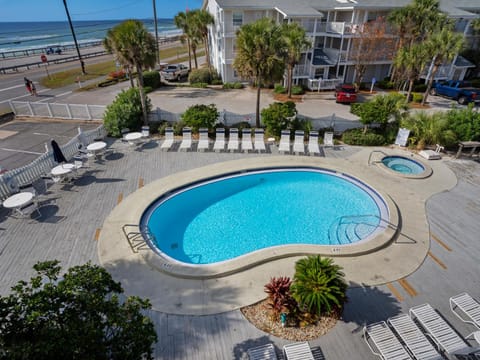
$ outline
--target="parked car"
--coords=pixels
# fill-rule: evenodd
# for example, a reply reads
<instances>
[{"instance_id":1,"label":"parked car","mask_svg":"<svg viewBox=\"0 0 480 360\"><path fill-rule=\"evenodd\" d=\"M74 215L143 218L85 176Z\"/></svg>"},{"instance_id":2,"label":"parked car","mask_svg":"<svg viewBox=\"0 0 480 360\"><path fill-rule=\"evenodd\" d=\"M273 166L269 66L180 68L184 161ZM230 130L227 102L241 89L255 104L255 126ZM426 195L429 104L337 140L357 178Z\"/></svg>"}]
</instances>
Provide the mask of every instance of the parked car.
<instances>
[{"instance_id":1,"label":"parked car","mask_svg":"<svg viewBox=\"0 0 480 360\"><path fill-rule=\"evenodd\" d=\"M179 80L183 77L188 77L188 76L190 69L186 66L182 64L168 64L161 72L161 76L166 80Z\"/></svg>"},{"instance_id":2,"label":"parked car","mask_svg":"<svg viewBox=\"0 0 480 360\"><path fill-rule=\"evenodd\" d=\"M357 101L356 89L355 88L352 84L341 84L336 87L335 92L335 98L337 103L352 103Z\"/></svg>"},{"instance_id":3,"label":"parked car","mask_svg":"<svg viewBox=\"0 0 480 360\"><path fill-rule=\"evenodd\" d=\"M451 80L446 81L442 81L434 82L430 91L430 95L439 95L450 98L457 101L459 104L464 105L471 102L480 102L480 89L474 88L471 83L465 81Z\"/></svg>"}]
</instances>

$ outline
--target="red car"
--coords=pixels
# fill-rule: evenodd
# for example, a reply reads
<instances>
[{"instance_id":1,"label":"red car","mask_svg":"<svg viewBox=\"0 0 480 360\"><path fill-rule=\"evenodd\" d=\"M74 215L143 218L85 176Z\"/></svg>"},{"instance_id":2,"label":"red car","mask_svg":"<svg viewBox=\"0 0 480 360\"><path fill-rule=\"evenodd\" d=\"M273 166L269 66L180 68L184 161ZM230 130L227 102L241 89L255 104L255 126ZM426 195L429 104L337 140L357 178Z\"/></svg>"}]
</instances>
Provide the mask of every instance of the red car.
<instances>
[{"instance_id":1,"label":"red car","mask_svg":"<svg viewBox=\"0 0 480 360\"><path fill-rule=\"evenodd\" d=\"M351 103L356 102L357 98L356 92L354 86L350 84L341 84L336 87L335 92L335 98L337 103Z\"/></svg>"}]
</instances>

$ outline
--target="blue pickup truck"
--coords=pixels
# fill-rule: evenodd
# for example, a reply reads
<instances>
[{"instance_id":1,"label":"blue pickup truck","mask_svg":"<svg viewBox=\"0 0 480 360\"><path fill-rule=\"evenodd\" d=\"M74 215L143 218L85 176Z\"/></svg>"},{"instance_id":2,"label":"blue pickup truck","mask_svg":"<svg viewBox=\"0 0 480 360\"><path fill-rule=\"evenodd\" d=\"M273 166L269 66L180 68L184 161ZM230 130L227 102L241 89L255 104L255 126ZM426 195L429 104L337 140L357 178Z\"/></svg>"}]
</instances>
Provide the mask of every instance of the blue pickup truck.
<instances>
[{"instance_id":1,"label":"blue pickup truck","mask_svg":"<svg viewBox=\"0 0 480 360\"><path fill-rule=\"evenodd\" d=\"M434 82L430 91L430 95L438 95L447 97L456 100L459 104L464 105L471 102L476 102L476 103L480 101L480 89L472 87L471 83L464 81L453 80L444 81Z\"/></svg>"}]
</instances>

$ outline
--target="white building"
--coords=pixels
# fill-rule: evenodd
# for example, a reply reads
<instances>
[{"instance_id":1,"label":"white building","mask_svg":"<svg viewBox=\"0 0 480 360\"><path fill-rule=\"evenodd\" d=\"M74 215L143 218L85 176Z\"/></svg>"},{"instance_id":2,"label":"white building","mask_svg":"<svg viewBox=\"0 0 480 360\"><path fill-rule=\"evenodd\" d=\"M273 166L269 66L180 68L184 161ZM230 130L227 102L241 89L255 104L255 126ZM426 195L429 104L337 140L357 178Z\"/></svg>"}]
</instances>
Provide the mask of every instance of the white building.
<instances>
[{"instance_id":1,"label":"white building","mask_svg":"<svg viewBox=\"0 0 480 360\"><path fill-rule=\"evenodd\" d=\"M408 5L412 0L394 0L390 1L380 0L204 0L203 6L214 16L215 24L210 29L211 61L225 82L241 81L232 66L235 55L236 31L244 24L266 17L272 18L277 22L297 22L304 27L313 47L304 53L300 62L294 70L294 83L306 85L311 89L330 88L337 82L352 82L355 77L355 60L352 55L352 39L359 36L358 31L364 23L386 16L391 10ZM440 9L456 20L456 30L463 33L471 43L479 43L478 35L474 38L470 25L473 19L480 17L480 0L440 0ZM391 57L377 58L368 68L362 81L369 82L374 78L380 80L391 74L392 67ZM468 68L474 65L458 56L453 63L440 69L436 78L450 78L463 79ZM423 76L427 76L427 71Z\"/></svg>"}]
</instances>

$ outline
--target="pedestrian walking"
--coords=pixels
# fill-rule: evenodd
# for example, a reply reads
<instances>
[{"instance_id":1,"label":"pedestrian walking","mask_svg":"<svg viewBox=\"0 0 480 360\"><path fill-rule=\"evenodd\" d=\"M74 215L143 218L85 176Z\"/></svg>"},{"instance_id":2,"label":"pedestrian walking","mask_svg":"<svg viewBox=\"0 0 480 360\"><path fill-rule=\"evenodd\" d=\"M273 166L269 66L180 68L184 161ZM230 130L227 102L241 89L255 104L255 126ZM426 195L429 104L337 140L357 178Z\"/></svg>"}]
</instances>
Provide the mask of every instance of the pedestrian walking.
<instances>
[{"instance_id":1,"label":"pedestrian walking","mask_svg":"<svg viewBox=\"0 0 480 360\"><path fill-rule=\"evenodd\" d=\"M30 85L31 91L32 96L37 96L36 88L34 82L32 81L30 81Z\"/></svg>"},{"instance_id":2,"label":"pedestrian walking","mask_svg":"<svg viewBox=\"0 0 480 360\"><path fill-rule=\"evenodd\" d=\"M32 95L33 95L32 93L31 82L28 78L24 77L25 86L28 92Z\"/></svg>"}]
</instances>

